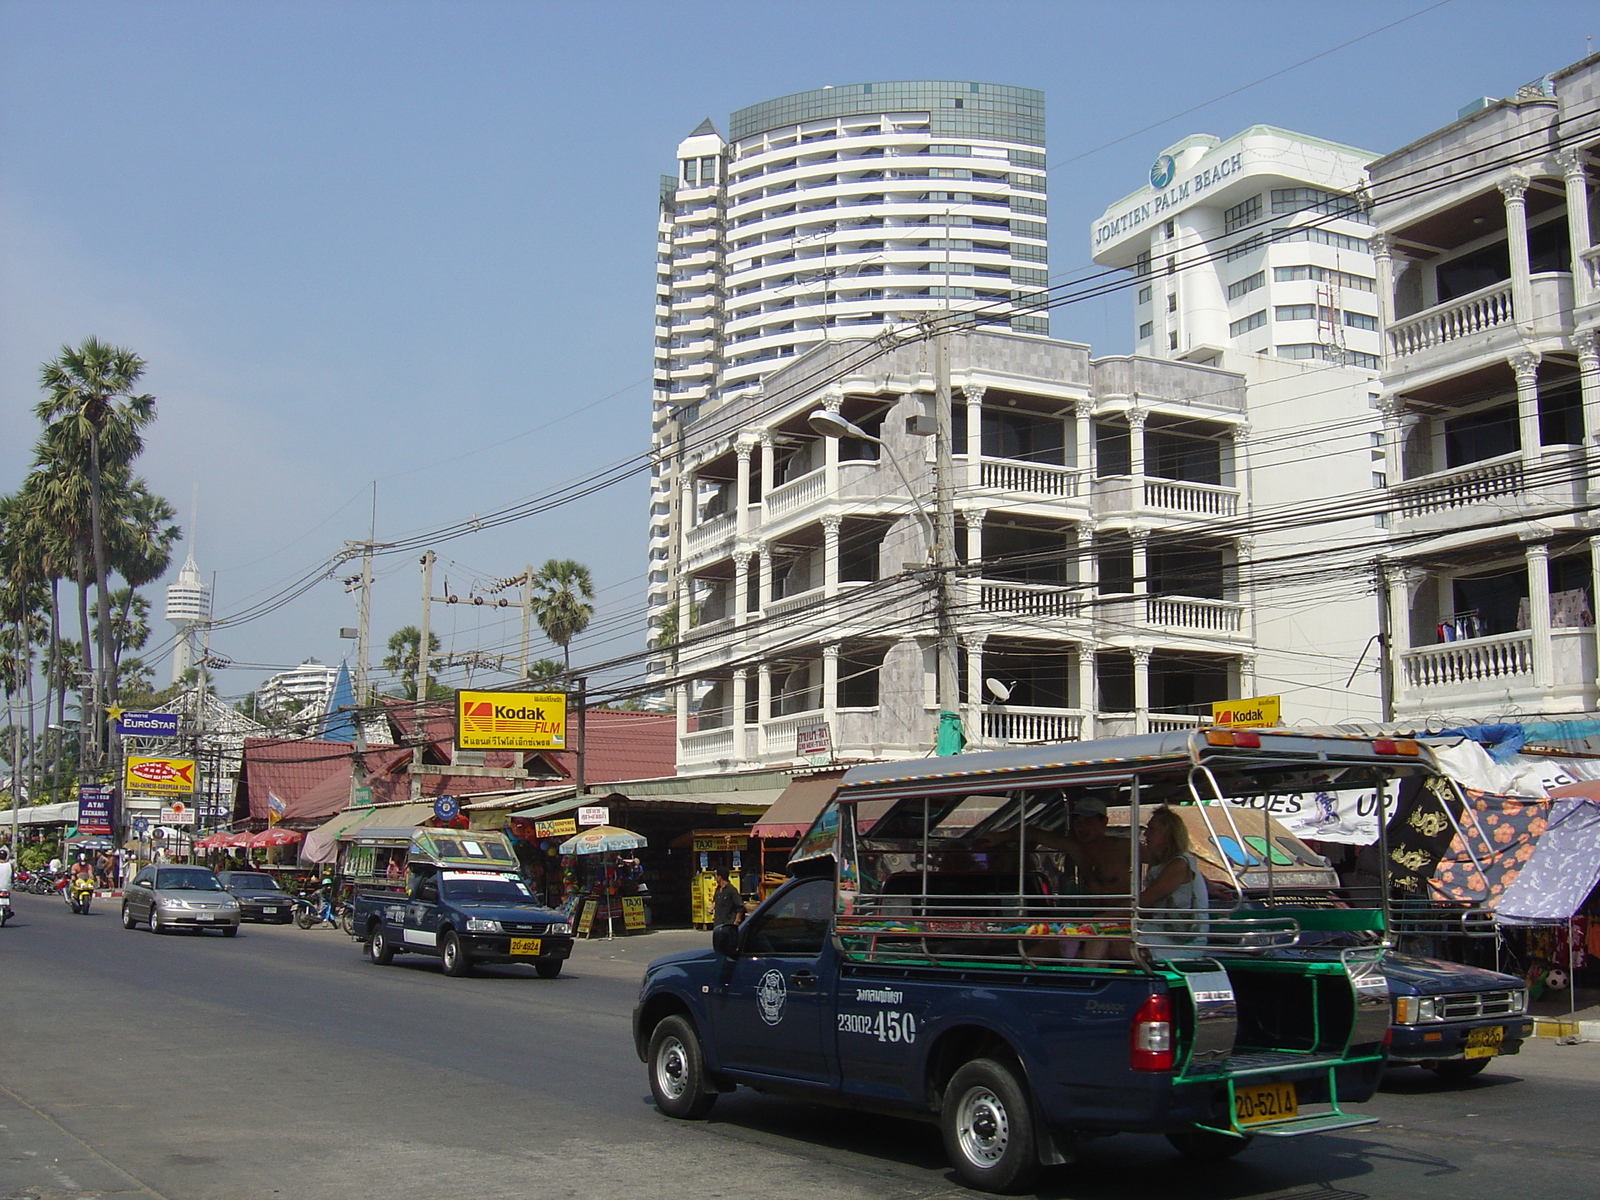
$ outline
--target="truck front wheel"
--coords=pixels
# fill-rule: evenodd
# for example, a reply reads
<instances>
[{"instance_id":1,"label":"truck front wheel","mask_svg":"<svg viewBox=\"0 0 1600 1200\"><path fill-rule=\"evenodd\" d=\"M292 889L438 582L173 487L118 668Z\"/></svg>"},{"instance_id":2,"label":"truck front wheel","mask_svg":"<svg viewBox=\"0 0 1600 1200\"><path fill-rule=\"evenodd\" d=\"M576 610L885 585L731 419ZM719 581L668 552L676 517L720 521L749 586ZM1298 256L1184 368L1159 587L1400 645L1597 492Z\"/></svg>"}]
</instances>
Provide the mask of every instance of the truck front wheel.
<instances>
[{"instance_id":1,"label":"truck front wheel","mask_svg":"<svg viewBox=\"0 0 1600 1200\"><path fill-rule=\"evenodd\" d=\"M707 1114L717 1100L717 1093L709 1088L699 1039L691 1024L682 1016L668 1016L656 1025L651 1036L648 1053L651 1091L658 1109L667 1116L682 1119L699 1119Z\"/></svg>"},{"instance_id":2,"label":"truck front wheel","mask_svg":"<svg viewBox=\"0 0 1600 1200\"><path fill-rule=\"evenodd\" d=\"M471 973L472 967L470 958L458 935L454 931L445 933L442 940L441 947L442 968L445 975L455 978L463 977Z\"/></svg>"},{"instance_id":3,"label":"truck front wheel","mask_svg":"<svg viewBox=\"0 0 1600 1200\"><path fill-rule=\"evenodd\" d=\"M375 923L369 931L368 948L368 954L371 962L377 965L388 965L393 961L394 950L388 942L381 923Z\"/></svg>"},{"instance_id":4,"label":"truck front wheel","mask_svg":"<svg viewBox=\"0 0 1600 1200\"><path fill-rule=\"evenodd\" d=\"M940 1120L946 1150L958 1175L969 1187L988 1192L1014 1192L1026 1188L1039 1169L1037 1140L1026 1086L1009 1066L991 1059L977 1059L965 1064L954 1073L945 1091Z\"/></svg>"}]
</instances>

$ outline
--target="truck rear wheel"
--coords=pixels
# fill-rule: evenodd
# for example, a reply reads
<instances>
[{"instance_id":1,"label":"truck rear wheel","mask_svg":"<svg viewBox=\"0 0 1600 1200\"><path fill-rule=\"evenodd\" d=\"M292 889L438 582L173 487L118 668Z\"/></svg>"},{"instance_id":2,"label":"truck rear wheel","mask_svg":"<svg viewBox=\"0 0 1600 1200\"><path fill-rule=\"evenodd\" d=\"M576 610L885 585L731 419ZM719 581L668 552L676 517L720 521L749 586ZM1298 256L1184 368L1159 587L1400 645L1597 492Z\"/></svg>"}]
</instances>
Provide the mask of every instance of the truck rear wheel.
<instances>
[{"instance_id":1,"label":"truck rear wheel","mask_svg":"<svg viewBox=\"0 0 1600 1200\"><path fill-rule=\"evenodd\" d=\"M1251 1144L1254 1139L1251 1135L1235 1136L1206 1129L1191 1128L1167 1134L1168 1142L1184 1156L1197 1162L1220 1162L1235 1156Z\"/></svg>"},{"instance_id":2,"label":"truck rear wheel","mask_svg":"<svg viewBox=\"0 0 1600 1200\"><path fill-rule=\"evenodd\" d=\"M458 935L452 931L445 934L442 939L441 946L442 969L445 975L455 978L463 977L471 973L472 967L470 958Z\"/></svg>"},{"instance_id":3,"label":"truck rear wheel","mask_svg":"<svg viewBox=\"0 0 1600 1200\"><path fill-rule=\"evenodd\" d=\"M388 965L393 961L394 950L387 940L381 923L375 923L369 931L367 951L371 962L377 965Z\"/></svg>"},{"instance_id":4,"label":"truck rear wheel","mask_svg":"<svg viewBox=\"0 0 1600 1200\"><path fill-rule=\"evenodd\" d=\"M708 1086L702 1051L697 1034L688 1020L680 1016L668 1016L655 1026L649 1042L648 1058L652 1096L658 1109L667 1116L680 1119L699 1119L707 1114L717 1100L717 1093Z\"/></svg>"},{"instance_id":5,"label":"truck rear wheel","mask_svg":"<svg viewBox=\"0 0 1600 1200\"><path fill-rule=\"evenodd\" d=\"M956 1070L945 1091L940 1120L946 1150L958 1175L969 1187L988 1192L1014 1192L1026 1188L1039 1169L1037 1140L1026 1086L1011 1067L993 1059L975 1059Z\"/></svg>"}]
</instances>

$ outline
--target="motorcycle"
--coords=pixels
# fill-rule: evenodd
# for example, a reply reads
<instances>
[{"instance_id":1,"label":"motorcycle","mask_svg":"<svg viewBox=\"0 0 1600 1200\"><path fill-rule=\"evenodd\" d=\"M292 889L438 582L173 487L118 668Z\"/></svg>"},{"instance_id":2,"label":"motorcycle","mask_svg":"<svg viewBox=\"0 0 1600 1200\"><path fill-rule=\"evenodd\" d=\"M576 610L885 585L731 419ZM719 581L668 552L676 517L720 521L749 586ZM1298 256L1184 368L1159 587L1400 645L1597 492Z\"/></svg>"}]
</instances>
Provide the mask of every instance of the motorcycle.
<instances>
[{"instance_id":1,"label":"motorcycle","mask_svg":"<svg viewBox=\"0 0 1600 1200\"><path fill-rule=\"evenodd\" d=\"M309 895L302 895L295 897L296 907L294 918L296 925L303 930L310 930L324 922L336 928L341 927L341 920L344 906L334 904L320 892L314 892Z\"/></svg>"},{"instance_id":2,"label":"motorcycle","mask_svg":"<svg viewBox=\"0 0 1600 1200\"><path fill-rule=\"evenodd\" d=\"M88 913L95 889L92 879L80 877L68 881L63 893L65 899L74 914L84 915Z\"/></svg>"},{"instance_id":3,"label":"motorcycle","mask_svg":"<svg viewBox=\"0 0 1600 1200\"><path fill-rule=\"evenodd\" d=\"M9 890L0 890L0 927L3 927L12 915L12 907L11 898Z\"/></svg>"}]
</instances>

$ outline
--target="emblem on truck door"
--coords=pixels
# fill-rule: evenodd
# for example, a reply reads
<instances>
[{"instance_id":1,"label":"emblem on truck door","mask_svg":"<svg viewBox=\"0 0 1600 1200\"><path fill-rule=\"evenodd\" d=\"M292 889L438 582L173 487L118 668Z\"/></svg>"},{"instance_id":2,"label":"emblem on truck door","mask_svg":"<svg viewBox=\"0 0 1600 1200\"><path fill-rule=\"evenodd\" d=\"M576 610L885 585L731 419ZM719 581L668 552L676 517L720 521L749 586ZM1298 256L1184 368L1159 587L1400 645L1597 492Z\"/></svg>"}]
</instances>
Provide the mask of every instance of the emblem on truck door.
<instances>
[{"instance_id":1,"label":"emblem on truck door","mask_svg":"<svg viewBox=\"0 0 1600 1200\"><path fill-rule=\"evenodd\" d=\"M756 996L760 1016L765 1023L775 1026L781 1022L787 998L785 978L779 970L773 968L764 974L757 985Z\"/></svg>"}]
</instances>

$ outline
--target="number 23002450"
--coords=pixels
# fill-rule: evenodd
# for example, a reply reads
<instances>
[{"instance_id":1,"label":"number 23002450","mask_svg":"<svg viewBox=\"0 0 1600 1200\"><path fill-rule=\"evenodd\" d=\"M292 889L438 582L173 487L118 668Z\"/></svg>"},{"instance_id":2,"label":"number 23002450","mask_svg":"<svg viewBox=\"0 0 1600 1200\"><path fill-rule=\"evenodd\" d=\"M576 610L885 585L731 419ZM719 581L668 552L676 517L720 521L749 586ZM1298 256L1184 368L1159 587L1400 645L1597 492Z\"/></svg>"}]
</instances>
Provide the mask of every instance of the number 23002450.
<instances>
[{"instance_id":1,"label":"number 23002450","mask_svg":"<svg viewBox=\"0 0 1600 1200\"><path fill-rule=\"evenodd\" d=\"M874 1013L838 1013L838 1031L875 1037L879 1042L903 1042L910 1043L915 1041L917 1026L915 1018L912 1014L895 1011L881 1011Z\"/></svg>"}]
</instances>

